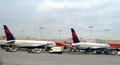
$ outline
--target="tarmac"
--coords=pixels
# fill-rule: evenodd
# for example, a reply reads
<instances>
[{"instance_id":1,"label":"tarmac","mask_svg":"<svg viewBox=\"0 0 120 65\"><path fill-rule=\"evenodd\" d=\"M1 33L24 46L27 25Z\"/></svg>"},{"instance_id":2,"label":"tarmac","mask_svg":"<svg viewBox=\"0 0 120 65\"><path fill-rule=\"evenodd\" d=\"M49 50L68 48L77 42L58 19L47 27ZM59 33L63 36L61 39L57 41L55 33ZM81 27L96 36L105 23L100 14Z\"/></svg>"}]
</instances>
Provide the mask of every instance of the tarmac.
<instances>
[{"instance_id":1,"label":"tarmac","mask_svg":"<svg viewBox=\"0 0 120 65\"><path fill-rule=\"evenodd\" d=\"M4 50L0 50L0 56L2 63L2 65L120 65L120 56L114 55L92 55L77 53L71 53L55 54L43 53L37 54L33 54L35 53L31 54L24 51L12 52L7 52Z\"/></svg>"}]
</instances>

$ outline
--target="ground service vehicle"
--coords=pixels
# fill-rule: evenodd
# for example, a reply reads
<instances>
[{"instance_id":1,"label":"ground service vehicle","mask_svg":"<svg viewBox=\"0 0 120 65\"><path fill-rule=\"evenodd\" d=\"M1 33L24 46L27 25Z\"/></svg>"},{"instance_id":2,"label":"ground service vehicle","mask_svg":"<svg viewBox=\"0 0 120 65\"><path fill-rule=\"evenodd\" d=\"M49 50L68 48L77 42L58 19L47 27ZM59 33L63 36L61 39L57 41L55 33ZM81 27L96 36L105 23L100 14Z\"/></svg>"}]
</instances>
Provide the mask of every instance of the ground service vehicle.
<instances>
[{"instance_id":1,"label":"ground service vehicle","mask_svg":"<svg viewBox=\"0 0 120 65\"><path fill-rule=\"evenodd\" d=\"M118 55L120 56L120 51L118 51L117 54Z\"/></svg>"},{"instance_id":2,"label":"ground service vehicle","mask_svg":"<svg viewBox=\"0 0 120 65\"><path fill-rule=\"evenodd\" d=\"M63 47L61 46L57 47L52 47L50 51L48 52L52 54L53 53L62 54L63 52Z\"/></svg>"}]
</instances>

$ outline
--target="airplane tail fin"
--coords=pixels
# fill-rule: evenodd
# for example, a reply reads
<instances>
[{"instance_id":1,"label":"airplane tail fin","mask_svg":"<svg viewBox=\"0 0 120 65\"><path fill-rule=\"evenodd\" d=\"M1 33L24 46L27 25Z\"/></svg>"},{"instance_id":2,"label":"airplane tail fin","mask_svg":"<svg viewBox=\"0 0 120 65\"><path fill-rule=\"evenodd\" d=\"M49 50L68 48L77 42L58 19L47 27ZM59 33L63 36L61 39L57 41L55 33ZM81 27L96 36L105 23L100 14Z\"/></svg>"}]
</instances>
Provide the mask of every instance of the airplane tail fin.
<instances>
[{"instance_id":1,"label":"airplane tail fin","mask_svg":"<svg viewBox=\"0 0 120 65\"><path fill-rule=\"evenodd\" d=\"M5 33L7 40L7 41L14 40L16 39L14 37L8 28L7 25L3 25Z\"/></svg>"},{"instance_id":2,"label":"airplane tail fin","mask_svg":"<svg viewBox=\"0 0 120 65\"><path fill-rule=\"evenodd\" d=\"M74 43L79 43L80 41L78 38L78 37L74 29L72 28L71 27L72 37Z\"/></svg>"}]
</instances>

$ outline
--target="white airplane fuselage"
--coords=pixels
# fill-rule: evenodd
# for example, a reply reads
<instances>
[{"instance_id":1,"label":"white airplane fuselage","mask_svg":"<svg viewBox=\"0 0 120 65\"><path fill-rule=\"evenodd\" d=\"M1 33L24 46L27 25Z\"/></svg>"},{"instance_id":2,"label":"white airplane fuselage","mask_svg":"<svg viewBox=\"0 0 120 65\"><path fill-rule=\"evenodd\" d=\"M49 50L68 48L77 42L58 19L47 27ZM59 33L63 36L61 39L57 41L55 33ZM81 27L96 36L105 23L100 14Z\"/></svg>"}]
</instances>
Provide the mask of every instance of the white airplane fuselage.
<instances>
[{"instance_id":1,"label":"white airplane fuselage","mask_svg":"<svg viewBox=\"0 0 120 65\"><path fill-rule=\"evenodd\" d=\"M79 43L73 43L72 46L77 46L82 49L86 49L89 48L93 49L104 48L109 48L111 46L109 44L101 43L86 43L83 42Z\"/></svg>"},{"instance_id":2,"label":"white airplane fuselage","mask_svg":"<svg viewBox=\"0 0 120 65\"><path fill-rule=\"evenodd\" d=\"M27 47L27 46L30 46L30 47L42 46L42 45L45 45L50 47L55 46L55 42L52 41L36 41L36 40L11 40L6 42L7 42L9 45L13 45L18 47ZM9 42L13 42L13 43L9 43ZM14 41L14 42L13 41Z\"/></svg>"}]
</instances>

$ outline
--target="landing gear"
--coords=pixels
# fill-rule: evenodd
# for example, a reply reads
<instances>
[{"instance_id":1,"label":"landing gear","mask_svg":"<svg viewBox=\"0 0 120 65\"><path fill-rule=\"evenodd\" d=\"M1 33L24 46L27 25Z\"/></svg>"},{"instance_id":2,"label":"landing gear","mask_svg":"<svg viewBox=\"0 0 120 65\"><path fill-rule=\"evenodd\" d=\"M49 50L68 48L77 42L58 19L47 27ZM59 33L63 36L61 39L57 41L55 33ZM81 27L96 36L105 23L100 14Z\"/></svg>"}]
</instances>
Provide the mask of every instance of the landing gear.
<instances>
[{"instance_id":1,"label":"landing gear","mask_svg":"<svg viewBox=\"0 0 120 65\"><path fill-rule=\"evenodd\" d=\"M5 45L1 45L2 50L3 49L5 49L9 46Z\"/></svg>"},{"instance_id":2,"label":"landing gear","mask_svg":"<svg viewBox=\"0 0 120 65\"><path fill-rule=\"evenodd\" d=\"M89 54L94 51L90 50L90 48L87 48L84 53L87 54Z\"/></svg>"},{"instance_id":3,"label":"landing gear","mask_svg":"<svg viewBox=\"0 0 120 65\"><path fill-rule=\"evenodd\" d=\"M117 51L116 50L112 50L108 48L101 48L99 49L94 51L94 54L98 54L107 55L113 55L117 54Z\"/></svg>"},{"instance_id":4,"label":"landing gear","mask_svg":"<svg viewBox=\"0 0 120 65\"><path fill-rule=\"evenodd\" d=\"M17 48L13 47L15 48L11 47L6 47L6 52L16 52L17 50Z\"/></svg>"},{"instance_id":5,"label":"landing gear","mask_svg":"<svg viewBox=\"0 0 120 65\"><path fill-rule=\"evenodd\" d=\"M28 53L33 53L40 54L41 53L41 49L36 48L34 49L28 49Z\"/></svg>"},{"instance_id":6,"label":"landing gear","mask_svg":"<svg viewBox=\"0 0 120 65\"><path fill-rule=\"evenodd\" d=\"M80 48L78 47L74 47L74 46L70 48L69 47L69 52L80 52Z\"/></svg>"}]
</instances>

